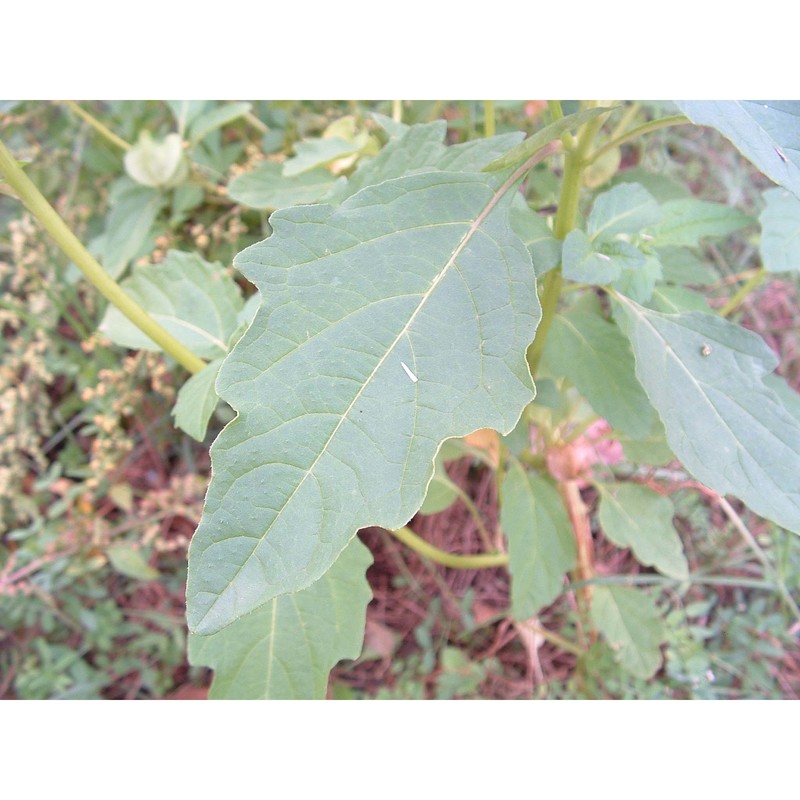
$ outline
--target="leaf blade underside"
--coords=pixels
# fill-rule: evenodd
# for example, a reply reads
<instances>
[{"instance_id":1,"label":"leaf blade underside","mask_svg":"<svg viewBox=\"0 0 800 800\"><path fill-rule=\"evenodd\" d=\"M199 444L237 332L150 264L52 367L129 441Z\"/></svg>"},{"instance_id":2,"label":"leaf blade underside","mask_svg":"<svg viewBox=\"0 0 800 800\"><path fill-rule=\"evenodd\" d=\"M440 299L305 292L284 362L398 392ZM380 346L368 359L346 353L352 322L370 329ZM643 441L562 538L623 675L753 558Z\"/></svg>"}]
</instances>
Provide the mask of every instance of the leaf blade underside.
<instances>
[{"instance_id":1,"label":"leaf blade underside","mask_svg":"<svg viewBox=\"0 0 800 800\"><path fill-rule=\"evenodd\" d=\"M209 699L324 699L329 672L340 659L359 657L364 637L366 607L373 596L364 573L372 562L371 552L356 537L348 546L327 573L314 584L299 592L278 597L217 633L206 636L189 635L189 655L192 665L211 667L215 673Z\"/></svg>"},{"instance_id":2,"label":"leaf blade underside","mask_svg":"<svg viewBox=\"0 0 800 800\"><path fill-rule=\"evenodd\" d=\"M307 587L326 571L359 528L374 525L399 528L419 509L433 471L433 460L442 441L486 426L510 432L534 390L524 355L540 317L532 264L526 247L508 225L508 183L495 192L484 176L437 172L409 176L364 189L336 208L324 205L292 208L272 215L273 236L238 255L236 265L260 290L265 303L221 369L217 389L239 414L212 446L213 473L202 520L191 546L187 594L189 627L199 633L212 633L277 596Z\"/></svg>"},{"instance_id":3,"label":"leaf blade underside","mask_svg":"<svg viewBox=\"0 0 800 800\"><path fill-rule=\"evenodd\" d=\"M664 423L670 448L693 476L718 493L737 496L753 511L790 530L800 532L800 426L764 380L776 366L777 358L760 337L723 319L699 312L664 314L640 306L619 295L624 314L619 317L634 349L637 376Z\"/></svg>"}]
</instances>

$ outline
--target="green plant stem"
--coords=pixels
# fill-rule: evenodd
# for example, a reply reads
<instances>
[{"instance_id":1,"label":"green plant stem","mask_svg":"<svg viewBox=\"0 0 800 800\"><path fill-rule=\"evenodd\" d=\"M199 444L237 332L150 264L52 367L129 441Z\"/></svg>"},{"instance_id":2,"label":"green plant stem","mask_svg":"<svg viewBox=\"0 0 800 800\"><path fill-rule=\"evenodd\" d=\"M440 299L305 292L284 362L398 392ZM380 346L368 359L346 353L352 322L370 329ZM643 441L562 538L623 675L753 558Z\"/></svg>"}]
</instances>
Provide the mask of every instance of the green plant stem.
<instances>
[{"instance_id":1,"label":"green plant stem","mask_svg":"<svg viewBox=\"0 0 800 800\"><path fill-rule=\"evenodd\" d=\"M590 579L571 582L564 587L562 594L588 586L597 585L609 585L632 586L636 585L653 586L679 586L686 583L698 585L721 586L739 588L749 588L767 591L775 591L780 588L774 583L767 581L736 576L719 576L698 574L692 575L685 579L680 579L657 575L612 575L596 576Z\"/></svg>"},{"instance_id":2,"label":"green plant stem","mask_svg":"<svg viewBox=\"0 0 800 800\"><path fill-rule=\"evenodd\" d=\"M607 115L603 114L589 121L578 131L576 147L566 154L564 174L559 199L559 203L554 226L554 237L562 241L575 226L582 183L583 171L588 164L587 157L588 152L597 133L603 124Z\"/></svg>"},{"instance_id":3,"label":"green plant stem","mask_svg":"<svg viewBox=\"0 0 800 800\"><path fill-rule=\"evenodd\" d=\"M131 149L131 145L109 129L102 123L75 102L70 100L65 100L64 103L68 108L85 121L106 139L116 146L126 151Z\"/></svg>"},{"instance_id":4,"label":"green plant stem","mask_svg":"<svg viewBox=\"0 0 800 800\"><path fill-rule=\"evenodd\" d=\"M464 504L476 525L477 532L484 546L488 549L492 548L491 537L481 517L480 513L475 504L469 496L461 487L454 483L450 482L452 489L458 497Z\"/></svg>"},{"instance_id":5,"label":"green plant stem","mask_svg":"<svg viewBox=\"0 0 800 800\"><path fill-rule=\"evenodd\" d=\"M414 551L434 562L443 566L456 569L476 569L491 568L508 565L508 555L504 553L492 553L472 555L461 555L449 553L432 545L406 527L398 529L388 531L397 539Z\"/></svg>"},{"instance_id":6,"label":"green plant stem","mask_svg":"<svg viewBox=\"0 0 800 800\"><path fill-rule=\"evenodd\" d=\"M586 158L586 164L590 164L612 149L626 142L663 128L677 125L690 124L690 120L683 115L675 115L646 123L614 138L596 150Z\"/></svg>"},{"instance_id":7,"label":"green plant stem","mask_svg":"<svg viewBox=\"0 0 800 800\"><path fill-rule=\"evenodd\" d=\"M541 297L542 315L535 337L527 352L527 358L531 373L535 377L543 354L546 338L557 311L563 285L563 279L559 267L550 271L545 275Z\"/></svg>"},{"instance_id":8,"label":"green plant stem","mask_svg":"<svg viewBox=\"0 0 800 800\"><path fill-rule=\"evenodd\" d=\"M97 290L134 324L180 364L193 373L200 372L206 363L173 337L145 311L142 307L126 294L84 247L16 162L4 144L0 139L0 169L9 185L16 191L20 199L53 238L65 255L73 261Z\"/></svg>"},{"instance_id":9,"label":"green plant stem","mask_svg":"<svg viewBox=\"0 0 800 800\"><path fill-rule=\"evenodd\" d=\"M496 128L495 109L494 101L490 100L484 100L484 134L487 139L495 135Z\"/></svg>"},{"instance_id":10,"label":"green plant stem","mask_svg":"<svg viewBox=\"0 0 800 800\"><path fill-rule=\"evenodd\" d=\"M796 619L800 622L800 609L792 597L781 577L753 535L727 500L719 495L718 503L730 521L762 564L766 573L770 575L774 581L780 594Z\"/></svg>"},{"instance_id":11,"label":"green plant stem","mask_svg":"<svg viewBox=\"0 0 800 800\"><path fill-rule=\"evenodd\" d=\"M740 306L744 299L762 283L767 278L767 272L761 268L751 276L719 311L720 315L724 317L728 317Z\"/></svg>"},{"instance_id":12,"label":"green plant stem","mask_svg":"<svg viewBox=\"0 0 800 800\"><path fill-rule=\"evenodd\" d=\"M393 100L392 111L392 118L394 122L401 123L402 121L402 100Z\"/></svg>"},{"instance_id":13,"label":"green plant stem","mask_svg":"<svg viewBox=\"0 0 800 800\"><path fill-rule=\"evenodd\" d=\"M547 103L548 109L551 117L551 121L554 122L558 120L563 118L563 110L560 101L549 100Z\"/></svg>"},{"instance_id":14,"label":"green plant stem","mask_svg":"<svg viewBox=\"0 0 800 800\"><path fill-rule=\"evenodd\" d=\"M269 133L270 129L265 123L252 112L246 112L243 116L245 122L258 131L263 134Z\"/></svg>"},{"instance_id":15,"label":"green plant stem","mask_svg":"<svg viewBox=\"0 0 800 800\"><path fill-rule=\"evenodd\" d=\"M602 126L605 114L585 124L579 132L575 146L565 154L565 165L554 228L554 237L562 241L574 227L576 222L583 170L585 166L585 156L596 134ZM542 309L542 316L535 338L528 351L528 361L532 374L536 376L548 333L558 309L563 283L560 266L547 273L544 279L541 299Z\"/></svg>"},{"instance_id":16,"label":"green plant stem","mask_svg":"<svg viewBox=\"0 0 800 800\"><path fill-rule=\"evenodd\" d=\"M640 102L632 102L627 108L611 133L611 139L615 139L622 135L627 130L629 125L639 110L640 106Z\"/></svg>"},{"instance_id":17,"label":"green plant stem","mask_svg":"<svg viewBox=\"0 0 800 800\"><path fill-rule=\"evenodd\" d=\"M569 652L579 657L585 655L585 649L573 643L556 633L540 626L529 620L523 624L528 627L537 635L564 651Z\"/></svg>"}]
</instances>

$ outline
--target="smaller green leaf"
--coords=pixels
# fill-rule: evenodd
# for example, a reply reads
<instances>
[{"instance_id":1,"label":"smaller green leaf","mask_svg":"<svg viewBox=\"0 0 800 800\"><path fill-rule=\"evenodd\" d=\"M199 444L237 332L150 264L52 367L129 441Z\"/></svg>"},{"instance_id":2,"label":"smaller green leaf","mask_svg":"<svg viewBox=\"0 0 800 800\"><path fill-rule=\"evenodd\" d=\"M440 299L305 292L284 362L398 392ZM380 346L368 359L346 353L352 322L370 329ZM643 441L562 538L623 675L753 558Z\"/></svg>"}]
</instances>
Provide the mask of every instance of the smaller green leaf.
<instances>
[{"instance_id":1,"label":"smaller green leaf","mask_svg":"<svg viewBox=\"0 0 800 800\"><path fill-rule=\"evenodd\" d=\"M599 241L612 241L620 235L638 235L643 229L656 225L662 218L661 208L651 194L639 184L627 183L615 187L599 195L595 200L587 222L587 234L591 239Z\"/></svg>"},{"instance_id":2,"label":"smaller green leaf","mask_svg":"<svg viewBox=\"0 0 800 800\"><path fill-rule=\"evenodd\" d=\"M697 246L703 238L709 237L722 238L753 223L753 218L735 209L722 204L692 199L670 201L662 205L663 217L661 224L654 230L654 247L673 246Z\"/></svg>"},{"instance_id":3,"label":"smaller green leaf","mask_svg":"<svg viewBox=\"0 0 800 800\"><path fill-rule=\"evenodd\" d=\"M193 145L202 140L210 133L239 118L250 111L253 106L248 102L228 102L220 105L194 118L190 126L188 139Z\"/></svg>"},{"instance_id":4,"label":"smaller green leaf","mask_svg":"<svg viewBox=\"0 0 800 800\"><path fill-rule=\"evenodd\" d=\"M428 487L425 499L418 513L425 515L434 514L444 510L453 504L459 498L459 489L449 478L444 465L444 461L441 450L435 461L435 467L434 474Z\"/></svg>"},{"instance_id":5,"label":"smaller green leaf","mask_svg":"<svg viewBox=\"0 0 800 800\"><path fill-rule=\"evenodd\" d=\"M626 338L614 323L606 321L600 314L582 307L559 315L554 318L545 347L545 356L548 364L562 372L588 401L596 412L609 421L613 427L635 436L644 435L651 429L655 413L644 391L636 378L633 354Z\"/></svg>"},{"instance_id":6,"label":"smaller green leaf","mask_svg":"<svg viewBox=\"0 0 800 800\"><path fill-rule=\"evenodd\" d=\"M557 139L570 130L574 130L595 117L613 111L615 107L597 107L582 110L555 121L533 134L527 139L511 149L504 155L485 166L483 171L495 171L515 167L530 158L552 141Z\"/></svg>"},{"instance_id":7,"label":"smaller green leaf","mask_svg":"<svg viewBox=\"0 0 800 800\"><path fill-rule=\"evenodd\" d=\"M690 312L665 314L639 306L626 298L618 297L624 313L618 316L621 328L631 342L636 363L636 374L665 425L669 445L686 468L699 480L718 493L736 495L755 512L791 530L800 532L800 426L763 378L775 369L777 358L761 337L713 314Z\"/></svg>"},{"instance_id":8,"label":"smaller green leaf","mask_svg":"<svg viewBox=\"0 0 800 800\"><path fill-rule=\"evenodd\" d=\"M645 264L646 258L634 245L624 241L605 242L601 243L593 242L581 229L574 229L565 237L562 254L562 270L565 278L594 285L606 285L620 278L624 270L637 268Z\"/></svg>"},{"instance_id":9,"label":"smaller green leaf","mask_svg":"<svg viewBox=\"0 0 800 800\"><path fill-rule=\"evenodd\" d=\"M127 177L116 183L111 192L111 209L107 217L102 243L101 261L105 269L112 278L118 278L133 259L141 254L142 249L165 202L164 196L156 189L131 182Z\"/></svg>"},{"instance_id":10,"label":"smaller green leaf","mask_svg":"<svg viewBox=\"0 0 800 800\"><path fill-rule=\"evenodd\" d=\"M580 417L580 412L575 410L575 390L571 386L569 381L561 379L557 381L549 378L538 378L536 383L537 389L535 400L529 407L527 413L530 422L553 429L567 420L574 422ZM547 363L544 356L541 364L543 373L553 374L560 370ZM591 407L584 402L585 408L591 413Z\"/></svg>"},{"instance_id":11,"label":"smaller green leaf","mask_svg":"<svg viewBox=\"0 0 800 800\"><path fill-rule=\"evenodd\" d=\"M762 228L760 251L763 266L768 272L800 271L800 198L783 189L776 188L763 193L767 205L759 218Z\"/></svg>"},{"instance_id":12,"label":"smaller green leaf","mask_svg":"<svg viewBox=\"0 0 800 800\"><path fill-rule=\"evenodd\" d=\"M172 193L172 199L170 209L170 226L179 226L189 218L190 212L203 203L204 197L203 189L197 185L185 183L176 187Z\"/></svg>"},{"instance_id":13,"label":"smaller green leaf","mask_svg":"<svg viewBox=\"0 0 800 800\"><path fill-rule=\"evenodd\" d=\"M132 579L147 581L155 580L158 576L158 571L148 564L140 549L128 543L119 543L108 546L105 551L111 565L115 571Z\"/></svg>"},{"instance_id":14,"label":"smaller green leaf","mask_svg":"<svg viewBox=\"0 0 800 800\"><path fill-rule=\"evenodd\" d=\"M363 643L367 605L372 596L365 574L372 560L369 550L355 537L322 577L305 589L277 597L214 634L204 636L189 634L189 659L194 666L210 666L216 673L209 695L211 699L321 699L325 696L329 672L339 660L359 657Z\"/></svg>"},{"instance_id":15,"label":"smaller green leaf","mask_svg":"<svg viewBox=\"0 0 800 800\"><path fill-rule=\"evenodd\" d=\"M312 169L324 166L338 159L357 153L360 148L356 142L333 136L328 138L309 138L296 143L294 147L295 155L284 163L284 175L288 177L295 176Z\"/></svg>"},{"instance_id":16,"label":"smaller green leaf","mask_svg":"<svg viewBox=\"0 0 800 800\"><path fill-rule=\"evenodd\" d=\"M621 274L611 285L615 290L640 303L646 303L651 299L657 283L662 277L661 264L654 255L646 255L640 260L626 262Z\"/></svg>"},{"instance_id":17,"label":"smaller green leaf","mask_svg":"<svg viewBox=\"0 0 800 800\"><path fill-rule=\"evenodd\" d=\"M544 478L527 472L518 462L514 461L502 483L500 501L501 511L500 524L508 540L509 568L511 575L511 609L513 617L518 620L529 619L554 600L562 591L564 574L574 567L576 555L571 526L557 490L551 482Z\"/></svg>"},{"instance_id":18,"label":"smaller green leaf","mask_svg":"<svg viewBox=\"0 0 800 800\"><path fill-rule=\"evenodd\" d=\"M689 576L688 563L684 554L681 541L673 525L674 508L670 499L640 485L628 483L605 484L597 483L600 494L598 519L607 538L618 547L630 548L640 564L654 567L665 575L683 580Z\"/></svg>"},{"instance_id":19,"label":"smaller green leaf","mask_svg":"<svg viewBox=\"0 0 800 800\"><path fill-rule=\"evenodd\" d=\"M203 358L217 358L226 354L228 339L239 324L237 316L243 305L240 291L234 280L225 274L221 265L209 263L196 255L170 250L162 263L137 267L121 285L147 312L184 345ZM100 328L114 343L130 348L158 350L158 346L113 306L109 305Z\"/></svg>"},{"instance_id":20,"label":"smaller green leaf","mask_svg":"<svg viewBox=\"0 0 800 800\"><path fill-rule=\"evenodd\" d=\"M701 286L716 283L719 279L719 275L712 266L698 258L692 251L682 247L667 246L658 248L656 254L662 266L663 280L668 283L686 286Z\"/></svg>"},{"instance_id":21,"label":"smaller green leaf","mask_svg":"<svg viewBox=\"0 0 800 800\"><path fill-rule=\"evenodd\" d=\"M613 186L632 183L641 184L659 204L670 200L681 199L691 196L685 185L663 174L651 172L641 167L636 167L620 171L611 181Z\"/></svg>"},{"instance_id":22,"label":"smaller green leaf","mask_svg":"<svg viewBox=\"0 0 800 800\"><path fill-rule=\"evenodd\" d=\"M650 596L643 591L633 588L613 586L594 586L592 595L591 614L593 623L602 634L615 654L619 664L634 676L645 680L651 678L658 670L662 663L660 648L665 636L665 629L658 609Z\"/></svg>"},{"instance_id":23,"label":"smaller green leaf","mask_svg":"<svg viewBox=\"0 0 800 800\"><path fill-rule=\"evenodd\" d=\"M179 135L183 136L185 132L199 116L203 114L211 105L210 101L202 100L171 100L166 101L175 119L178 129Z\"/></svg>"},{"instance_id":24,"label":"smaller green leaf","mask_svg":"<svg viewBox=\"0 0 800 800\"><path fill-rule=\"evenodd\" d=\"M463 697L467 698L474 696L487 674L486 664L471 661L462 649L454 647L445 647L440 654L441 668L437 679L436 698L440 700L451 699L455 697Z\"/></svg>"},{"instance_id":25,"label":"smaller green leaf","mask_svg":"<svg viewBox=\"0 0 800 800\"><path fill-rule=\"evenodd\" d=\"M282 165L265 160L251 171L239 175L232 180L228 187L228 194L231 199L252 208L272 210L317 202L333 187L337 179L324 167L313 169L291 177L284 175Z\"/></svg>"},{"instance_id":26,"label":"smaller green leaf","mask_svg":"<svg viewBox=\"0 0 800 800\"><path fill-rule=\"evenodd\" d=\"M546 220L529 207L522 195L516 194L510 212L510 221L512 228L527 246L531 256L537 277L539 277L560 264L561 260L562 242L555 238Z\"/></svg>"},{"instance_id":27,"label":"smaller green leaf","mask_svg":"<svg viewBox=\"0 0 800 800\"><path fill-rule=\"evenodd\" d=\"M205 440L208 423L218 403L218 397L215 387L215 381L223 359L216 359L210 363L202 370L187 380L178 392L176 403L172 412L176 426L198 441Z\"/></svg>"},{"instance_id":28,"label":"smaller green leaf","mask_svg":"<svg viewBox=\"0 0 800 800\"><path fill-rule=\"evenodd\" d=\"M391 117L373 111L370 116L389 136L390 139L395 139L403 135L408 130L409 125L396 121Z\"/></svg>"}]
</instances>

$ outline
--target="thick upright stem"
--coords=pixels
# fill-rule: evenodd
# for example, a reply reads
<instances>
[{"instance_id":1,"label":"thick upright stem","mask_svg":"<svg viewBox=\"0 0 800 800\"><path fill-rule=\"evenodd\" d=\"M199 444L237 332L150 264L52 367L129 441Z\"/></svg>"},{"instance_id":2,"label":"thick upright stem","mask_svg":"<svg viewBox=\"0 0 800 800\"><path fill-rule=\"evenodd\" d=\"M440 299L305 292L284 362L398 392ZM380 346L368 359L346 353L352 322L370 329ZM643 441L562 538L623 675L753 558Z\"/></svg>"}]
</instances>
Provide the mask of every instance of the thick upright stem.
<instances>
[{"instance_id":1,"label":"thick upright stem","mask_svg":"<svg viewBox=\"0 0 800 800\"><path fill-rule=\"evenodd\" d=\"M586 155L596 134L602 125L604 115L585 124L579 133L576 146L565 153L565 166L559 199L559 204L554 225L554 236L562 241L574 227L576 221ZM542 316L536 336L528 351L528 361L532 374L536 376L548 333L558 309L558 304L563 284L560 267L547 273L544 279L541 299L542 307Z\"/></svg>"},{"instance_id":2,"label":"thick upright stem","mask_svg":"<svg viewBox=\"0 0 800 800\"><path fill-rule=\"evenodd\" d=\"M486 100L484 103L484 134L486 138L494 136L496 131L495 110L494 101Z\"/></svg>"}]
</instances>

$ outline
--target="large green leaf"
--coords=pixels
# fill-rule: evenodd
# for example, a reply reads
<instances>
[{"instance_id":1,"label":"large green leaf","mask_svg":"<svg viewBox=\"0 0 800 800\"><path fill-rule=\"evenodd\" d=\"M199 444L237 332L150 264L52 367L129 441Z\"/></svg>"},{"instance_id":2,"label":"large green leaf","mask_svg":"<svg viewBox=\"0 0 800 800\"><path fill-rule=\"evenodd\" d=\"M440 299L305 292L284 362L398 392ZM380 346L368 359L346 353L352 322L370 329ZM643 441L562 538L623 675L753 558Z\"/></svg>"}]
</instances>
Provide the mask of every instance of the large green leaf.
<instances>
[{"instance_id":1,"label":"large green leaf","mask_svg":"<svg viewBox=\"0 0 800 800\"><path fill-rule=\"evenodd\" d=\"M679 313L685 311L698 311L704 313L714 313L708 304L706 296L683 286L662 285L656 286L647 305L658 311L666 313Z\"/></svg>"},{"instance_id":2,"label":"large green leaf","mask_svg":"<svg viewBox=\"0 0 800 800\"><path fill-rule=\"evenodd\" d=\"M419 509L433 471L433 460L442 441L488 426L509 433L534 392L525 356L540 315L530 254L507 223L512 178L497 192L483 175L433 172L392 180L360 191L337 208L328 205L302 206L272 214L273 236L239 254L234 263L260 290L265 303L224 364L217 379L218 392L239 414L212 445L213 472L202 519L191 545L187 596L189 626L198 633L212 633L279 595L309 586L327 570L358 529L371 524L399 528Z\"/></svg>"},{"instance_id":3,"label":"large green leaf","mask_svg":"<svg viewBox=\"0 0 800 800\"><path fill-rule=\"evenodd\" d=\"M368 186L377 184L383 181L401 177L412 170L435 169L434 165L442 156L445 150L443 142L448 124L442 120L430 123L414 125L406 128L394 138L389 141L373 159L359 165L349 180L335 191L335 201L339 202Z\"/></svg>"},{"instance_id":4,"label":"large green leaf","mask_svg":"<svg viewBox=\"0 0 800 800\"><path fill-rule=\"evenodd\" d=\"M519 141L522 133L510 133L484 139L479 139L446 148L444 141L448 125L441 121L407 127L388 143L383 148L374 158L359 165L347 182L340 185L331 196L330 202L340 202L365 187L416 172L436 170L474 172L480 171L486 163Z\"/></svg>"},{"instance_id":5,"label":"large green leaf","mask_svg":"<svg viewBox=\"0 0 800 800\"><path fill-rule=\"evenodd\" d=\"M176 426L200 442L205 439L208 423L218 403L218 397L215 387L215 381L223 359L216 359L186 381L178 392L176 402L172 412Z\"/></svg>"},{"instance_id":6,"label":"large green leaf","mask_svg":"<svg viewBox=\"0 0 800 800\"><path fill-rule=\"evenodd\" d=\"M583 307L557 315L554 319L546 342L545 355L548 365L566 376L589 402L594 410L617 428L635 437L648 435L653 423L654 411L636 376L633 355L627 340L618 327L590 309Z\"/></svg>"},{"instance_id":7,"label":"large green leaf","mask_svg":"<svg viewBox=\"0 0 800 800\"><path fill-rule=\"evenodd\" d=\"M638 465L645 464L656 466L661 466L673 461L675 457L667 444L666 435L660 418L656 415L653 421L653 426L647 435L633 438L621 433L615 436L622 445L626 459Z\"/></svg>"},{"instance_id":8,"label":"large green leaf","mask_svg":"<svg viewBox=\"0 0 800 800\"><path fill-rule=\"evenodd\" d=\"M681 101L676 104L695 123L714 127L730 140L746 157L771 179L800 198L800 101Z\"/></svg>"},{"instance_id":9,"label":"large green leaf","mask_svg":"<svg viewBox=\"0 0 800 800\"><path fill-rule=\"evenodd\" d=\"M197 255L178 251L169 251L163 263L135 268L121 284L125 291L171 334L197 355L206 358L217 358L226 355L228 339L239 325L238 314L244 303L238 286L224 271L220 264L207 262ZM109 305L101 326L102 332L116 344L138 349L159 350L158 346L115 307Z\"/></svg>"},{"instance_id":10,"label":"large green leaf","mask_svg":"<svg viewBox=\"0 0 800 800\"><path fill-rule=\"evenodd\" d=\"M800 271L800 199L786 190L775 188L764 193L766 206L760 217L762 232L760 243L760 252L764 268L771 272Z\"/></svg>"},{"instance_id":11,"label":"large green leaf","mask_svg":"<svg viewBox=\"0 0 800 800\"><path fill-rule=\"evenodd\" d=\"M563 589L564 574L574 567L576 555L571 526L558 492L551 482L542 477L527 472L515 460L502 483L500 500L501 508L501 526L508 540L509 568L511 575L511 614L518 620L529 619L554 600Z\"/></svg>"},{"instance_id":12,"label":"large green leaf","mask_svg":"<svg viewBox=\"0 0 800 800\"><path fill-rule=\"evenodd\" d=\"M648 594L638 589L614 586L596 586L593 590L591 609L592 621L608 642L621 666L636 677L647 679L653 676L662 664L660 648L665 632L660 612Z\"/></svg>"},{"instance_id":13,"label":"large green leaf","mask_svg":"<svg viewBox=\"0 0 800 800\"><path fill-rule=\"evenodd\" d=\"M714 315L695 312L665 314L642 307L627 298L618 297L622 308L621 322L633 346L638 377L662 419L671 449L694 476L718 493L736 495L755 512L799 533L800 527L800 425L785 408L776 394L764 382L764 377L776 367L778 359L759 336Z\"/></svg>"},{"instance_id":14,"label":"large green leaf","mask_svg":"<svg viewBox=\"0 0 800 800\"><path fill-rule=\"evenodd\" d=\"M764 377L765 384L776 393L786 409L800 424L800 394L788 384L784 378L776 373L772 373Z\"/></svg>"},{"instance_id":15,"label":"large green leaf","mask_svg":"<svg viewBox=\"0 0 800 800\"><path fill-rule=\"evenodd\" d=\"M646 566L652 566L666 575L680 579L686 579L689 573L687 560L684 554L681 541L673 525L674 507L670 500L643 486L630 483L604 484L598 482L597 487L600 492L598 519L608 539L619 547L630 548L639 562Z\"/></svg>"},{"instance_id":16,"label":"large green leaf","mask_svg":"<svg viewBox=\"0 0 800 800\"><path fill-rule=\"evenodd\" d=\"M327 573L306 589L276 598L216 633L207 636L189 635L189 658L194 666L209 666L216 671L210 694L210 699L321 699L325 697L329 671L341 659L359 657L364 637L366 607L372 597L364 573L372 561L370 552L357 538L350 543Z\"/></svg>"}]
</instances>

